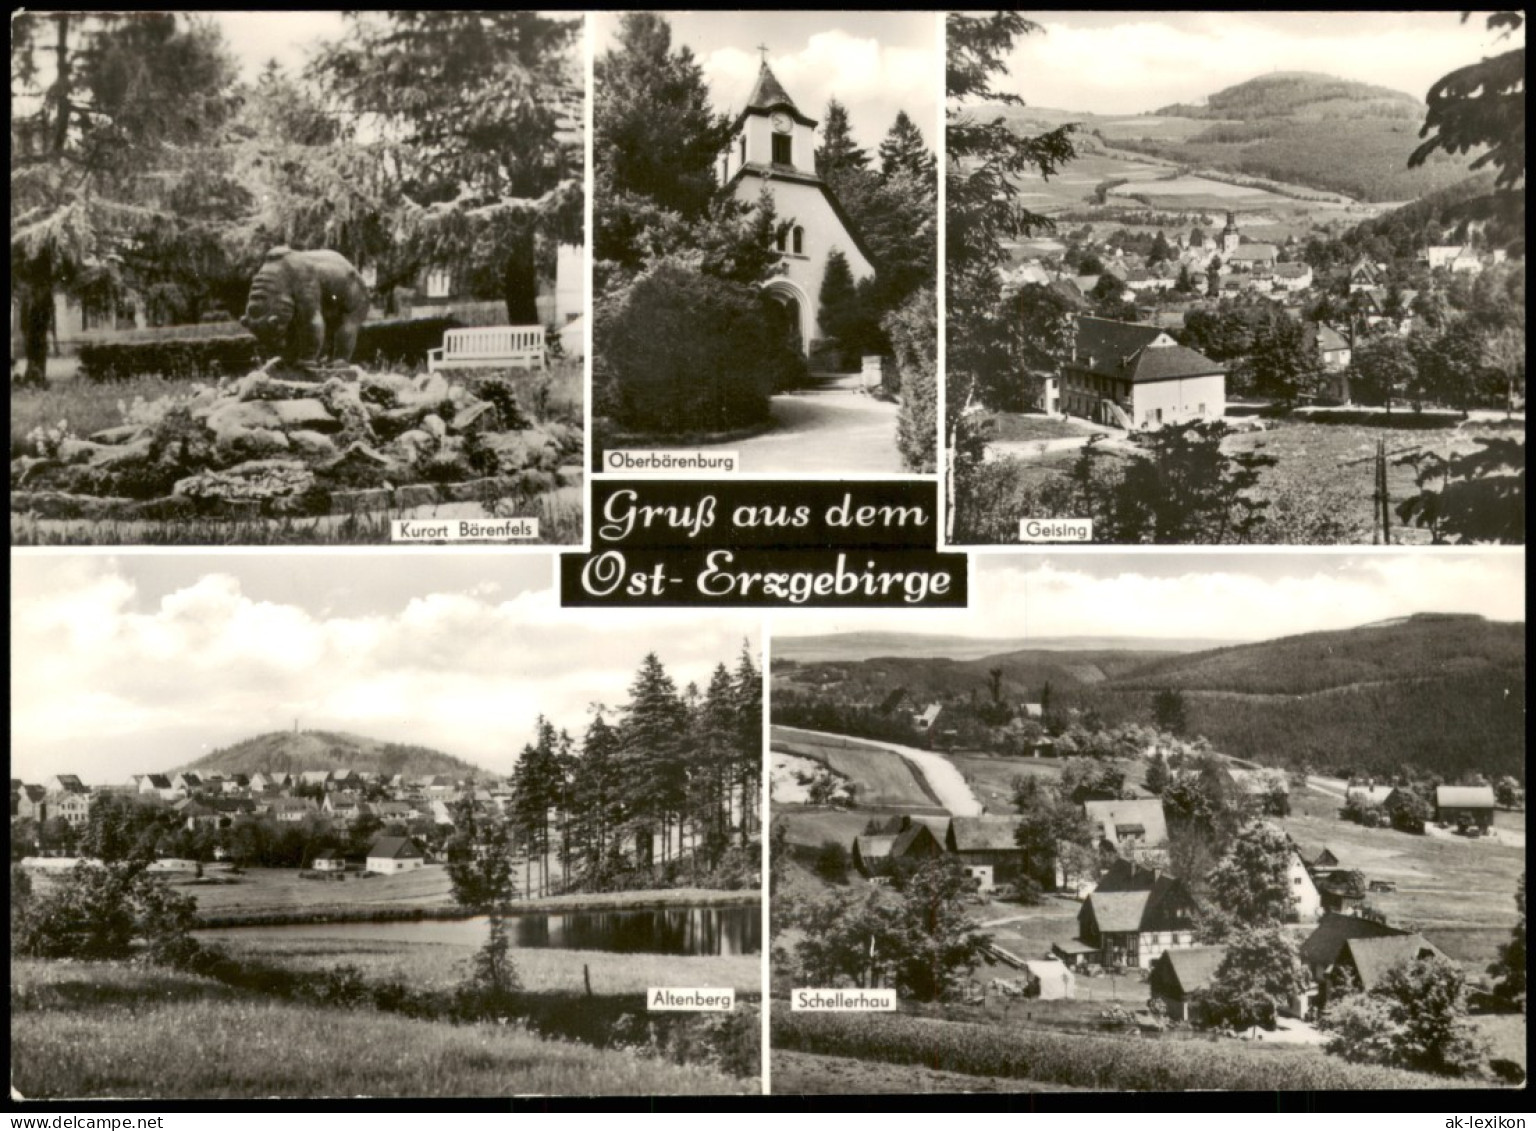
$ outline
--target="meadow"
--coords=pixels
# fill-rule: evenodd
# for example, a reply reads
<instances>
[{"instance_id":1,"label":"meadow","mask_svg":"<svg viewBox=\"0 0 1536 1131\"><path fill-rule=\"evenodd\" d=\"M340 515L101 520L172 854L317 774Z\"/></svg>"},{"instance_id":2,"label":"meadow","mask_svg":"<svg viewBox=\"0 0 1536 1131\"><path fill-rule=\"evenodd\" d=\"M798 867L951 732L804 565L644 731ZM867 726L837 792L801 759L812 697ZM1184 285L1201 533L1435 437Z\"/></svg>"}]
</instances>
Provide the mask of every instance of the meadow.
<instances>
[{"instance_id":1,"label":"meadow","mask_svg":"<svg viewBox=\"0 0 1536 1131\"><path fill-rule=\"evenodd\" d=\"M798 733L793 740L775 737L772 742L772 749L822 762L857 785L857 800L861 806L938 809L939 802L919 771L895 752L871 747L849 739L820 739Z\"/></svg>"},{"instance_id":2,"label":"meadow","mask_svg":"<svg viewBox=\"0 0 1536 1131\"><path fill-rule=\"evenodd\" d=\"M90 1097L176 1099L295 1097L726 1094L756 1091L755 1082L702 1066L679 1065L618 1048L605 1049L540 1037L513 1025L456 1025L359 1010L339 1010L275 1001L198 976L113 964L59 964L21 961L11 966L11 1080L13 1095L30 1099Z\"/></svg>"},{"instance_id":3,"label":"meadow","mask_svg":"<svg viewBox=\"0 0 1536 1131\"><path fill-rule=\"evenodd\" d=\"M777 1005L772 1013L771 1047L830 1056L850 1056L883 1063L920 1066L924 1069L1087 1088L1099 1091L1158 1091L1217 1090L1266 1091L1418 1089L1455 1086L1457 1081L1415 1073L1350 1064L1314 1048L1267 1046L1217 1040L1150 1040L1135 1036L1082 1035L1056 1029L1030 1030L901 1014L836 1015L794 1013Z\"/></svg>"}]
</instances>

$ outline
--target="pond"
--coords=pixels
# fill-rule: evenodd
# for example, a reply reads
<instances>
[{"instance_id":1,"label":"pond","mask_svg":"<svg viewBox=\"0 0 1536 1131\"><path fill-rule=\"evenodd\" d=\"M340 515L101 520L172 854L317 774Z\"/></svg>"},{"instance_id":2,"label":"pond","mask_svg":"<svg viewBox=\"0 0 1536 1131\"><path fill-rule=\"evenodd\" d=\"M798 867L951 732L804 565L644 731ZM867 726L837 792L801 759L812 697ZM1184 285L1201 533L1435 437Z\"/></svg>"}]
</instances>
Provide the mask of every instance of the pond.
<instances>
[{"instance_id":1,"label":"pond","mask_svg":"<svg viewBox=\"0 0 1536 1131\"><path fill-rule=\"evenodd\" d=\"M761 950L761 918L758 906L696 907L516 914L509 920L512 945L521 948L549 948L680 955L733 956L758 954ZM227 928L245 939L269 932L273 937L385 941L404 944L433 943L478 947L486 936L488 920L483 916L469 919L300 924L272 927ZM223 931L210 931L205 934L215 937Z\"/></svg>"}]
</instances>

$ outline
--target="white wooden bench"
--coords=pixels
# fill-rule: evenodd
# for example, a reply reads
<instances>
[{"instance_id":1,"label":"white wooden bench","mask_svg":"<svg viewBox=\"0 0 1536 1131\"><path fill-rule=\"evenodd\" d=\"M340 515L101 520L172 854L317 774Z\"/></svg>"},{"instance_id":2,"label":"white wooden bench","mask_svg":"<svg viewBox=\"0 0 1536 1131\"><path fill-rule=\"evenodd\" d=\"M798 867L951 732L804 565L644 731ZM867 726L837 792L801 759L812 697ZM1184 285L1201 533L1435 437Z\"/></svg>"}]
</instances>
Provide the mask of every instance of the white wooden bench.
<instances>
[{"instance_id":1,"label":"white wooden bench","mask_svg":"<svg viewBox=\"0 0 1536 1131\"><path fill-rule=\"evenodd\" d=\"M537 326L497 326L454 329L445 331L442 348L429 350L427 360L429 373L449 369L511 367L530 369L547 367L545 328Z\"/></svg>"}]
</instances>

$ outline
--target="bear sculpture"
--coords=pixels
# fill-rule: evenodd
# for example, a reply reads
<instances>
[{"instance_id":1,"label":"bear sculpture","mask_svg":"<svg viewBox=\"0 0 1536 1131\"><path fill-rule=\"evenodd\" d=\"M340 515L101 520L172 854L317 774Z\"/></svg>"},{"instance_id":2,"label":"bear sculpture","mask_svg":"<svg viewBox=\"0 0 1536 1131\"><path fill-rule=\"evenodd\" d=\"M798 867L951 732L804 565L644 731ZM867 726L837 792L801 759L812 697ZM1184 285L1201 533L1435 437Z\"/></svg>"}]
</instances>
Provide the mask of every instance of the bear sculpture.
<instances>
[{"instance_id":1,"label":"bear sculpture","mask_svg":"<svg viewBox=\"0 0 1536 1131\"><path fill-rule=\"evenodd\" d=\"M257 338L263 356L276 356L286 364L303 366L326 360L349 362L370 303L369 288L358 271L345 257L331 250L300 251L278 246L267 253L251 284L246 311L239 322Z\"/></svg>"}]
</instances>

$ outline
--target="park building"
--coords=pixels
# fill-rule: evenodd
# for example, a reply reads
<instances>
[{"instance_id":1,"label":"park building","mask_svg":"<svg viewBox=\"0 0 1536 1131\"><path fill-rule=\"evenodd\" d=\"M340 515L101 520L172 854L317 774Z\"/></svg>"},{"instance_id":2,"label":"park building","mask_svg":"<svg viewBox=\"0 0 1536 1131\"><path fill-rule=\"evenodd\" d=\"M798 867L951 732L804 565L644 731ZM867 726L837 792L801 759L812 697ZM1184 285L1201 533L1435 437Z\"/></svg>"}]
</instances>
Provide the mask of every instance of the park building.
<instances>
[{"instance_id":1,"label":"park building","mask_svg":"<svg viewBox=\"0 0 1536 1131\"><path fill-rule=\"evenodd\" d=\"M765 188L771 194L779 222L791 222L778 241L782 257L777 275L763 286L787 313L788 328L802 351L823 334L819 316L820 294L828 260L833 250L842 251L856 284L875 275L875 266L854 224L830 186L815 172L816 120L800 110L764 60L746 106L736 118L731 139L721 159L721 184L737 199L754 203Z\"/></svg>"},{"instance_id":2,"label":"park building","mask_svg":"<svg viewBox=\"0 0 1536 1131\"><path fill-rule=\"evenodd\" d=\"M1180 345L1161 327L1083 316L1077 317L1073 348L1055 390L1053 410L1126 430L1157 429L1165 425L1220 419L1226 414L1226 367L1189 348Z\"/></svg>"}]
</instances>

